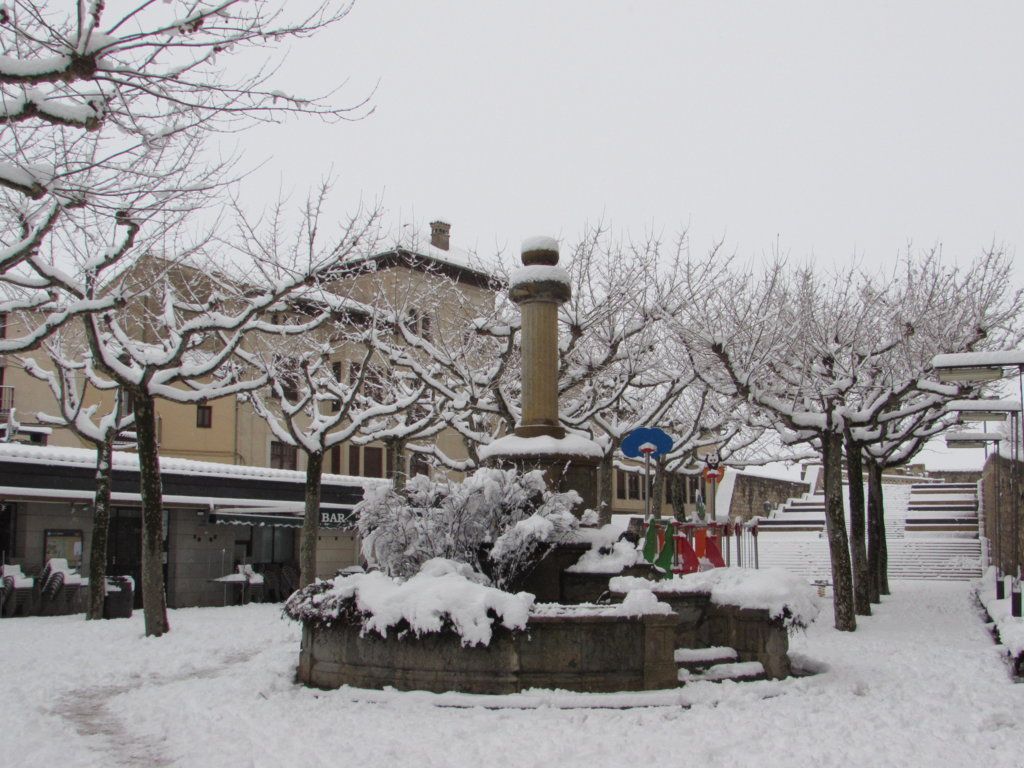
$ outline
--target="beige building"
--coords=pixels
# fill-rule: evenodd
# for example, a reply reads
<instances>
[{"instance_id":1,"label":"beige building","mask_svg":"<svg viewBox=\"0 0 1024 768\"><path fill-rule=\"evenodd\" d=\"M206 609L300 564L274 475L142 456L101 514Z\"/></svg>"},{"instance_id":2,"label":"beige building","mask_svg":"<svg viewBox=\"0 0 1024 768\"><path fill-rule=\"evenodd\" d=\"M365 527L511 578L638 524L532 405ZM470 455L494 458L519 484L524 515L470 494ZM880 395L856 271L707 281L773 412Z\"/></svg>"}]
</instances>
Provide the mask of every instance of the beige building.
<instances>
[{"instance_id":1,"label":"beige building","mask_svg":"<svg viewBox=\"0 0 1024 768\"><path fill-rule=\"evenodd\" d=\"M171 606L221 604L226 590L213 580L240 564L251 563L268 573L288 575L297 562L298 518L305 467L304 453L278 439L245 399L224 397L197 405L160 400L156 403L159 448L164 461L168 595ZM8 356L0 367L0 425L18 423L13 445L0 451L0 559L22 563L28 572L41 568L47 557L65 556L78 567L87 567L91 521L89 509L91 447L68 429L43 423L35 415L57 411L53 396L43 383L29 375L16 357ZM382 295L391 307L400 307L422 336L442 341L469 332L469 320L492 311L495 287L492 277L450 247L448 224L434 222L429 245L388 250L354 266L344 280L345 296L367 303ZM409 475L429 471L428 464L407 453L397 457L381 442L351 443L335 446L325 459L325 495L318 555L320 575L327 576L358 561L358 541L347 521L352 499L362 494L361 483L387 478L398 461ZM138 569L140 519L137 494L132 487L130 445L120 460L124 474L114 498L108 564L109 572L133 574ZM643 480L636 473L615 471L613 513L640 513L643 508ZM363 352L340 344L330 359L337 379L356 376ZM467 456L460 436L450 429L432 438L447 455L457 459ZM700 483L696 477L681 486L684 503L691 509ZM80 450L33 453L23 444ZM111 397L91 391L88 398L110 407ZM209 284L208 275L190 272L186 279ZM672 514L671 494L664 495L663 514ZM32 356L43 366L45 355L39 351Z\"/></svg>"},{"instance_id":2,"label":"beige building","mask_svg":"<svg viewBox=\"0 0 1024 768\"><path fill-rule=\"evenodd\" d=\"M156 400L158 440L164 467L167 526L168 595L171 605L220 604L224 590L211 580L242 563L293 569L297 559L297 515L304 479L305 453L277 439L249 403L237 397L223 397L195 405ZM65 555L77 567L87 567L91 518L86 473L93 449L69 429L43 423L36 414L59 412L48 386L30 375L17 357L8 356L0 367L0 424L15 427L12 444L0 454L0 559L22 563L29 572L39 569L48 557ZM418 248L395 248L353 265L337 286L349 298L368 303L383 295L391 307L399 307L425 338L464 333L470 317L490 312L494 301L492 278L449 247L449 226L437 221L430 242ZM323 577L358 561L357 540L347 521L349 491L362 492L361 483L386 478L399 460L407 473L429 471L425 463L410 455L396 456L381 443L335 445L325 460L325 497L317 565ZM110 538L110 573L137 571L140 520L137 497L126 483L115 495ZM363 353L340 344L331 359L336 378L355 378ZM459 437L450 431L433 437L447 454L457 458L466 455ZM210 489L187 478L212 476L228 496L210 497ZM49 487L45 476L63 473L74 477L73 488ZM29 466L48 466L31 489L22 484ZM110 409L112 397L89 390L86 401ZM210 285L208 276L186 267L182 279ZM33 452L22 444L79 450ZM141 324L131 332L145 342L148 330ZM168 494L168 478L180 485L181 494ZM129 474L132 459L126 454L120 460ZM31 355L45 368L45 353ZM257 486L271 476L275 488ZM153 307L144 307L143 316L153 317ZM267 468L254 475L246 468Z\"/></svg>"}]
</instances>

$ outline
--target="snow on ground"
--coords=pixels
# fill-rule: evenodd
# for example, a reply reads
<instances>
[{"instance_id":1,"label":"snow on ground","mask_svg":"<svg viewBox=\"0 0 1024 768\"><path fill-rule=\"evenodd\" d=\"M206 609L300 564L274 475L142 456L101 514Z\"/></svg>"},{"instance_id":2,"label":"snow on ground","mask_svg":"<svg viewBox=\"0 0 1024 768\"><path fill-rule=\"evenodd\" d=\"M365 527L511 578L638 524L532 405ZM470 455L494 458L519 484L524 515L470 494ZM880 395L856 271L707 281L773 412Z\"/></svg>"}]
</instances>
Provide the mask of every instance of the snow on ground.
<instances>
[{"instance_id":1,"label":"snow on ground","mask_svg":"<svg viewBox=\"0 0 1024 768\"><path fill-rule=\"evenodd\" d=\"M299 636L298 626L281 618L279 605L173 610L169 636L143 639L141 614L127 620L87 623L78 616L0 620L1 755L5 766L265 766L272 768L332 766L590 766L677 764L708 766L1020 766L1024 761L1024 686L1015 685L983 625L968 583L895 582L895 593L851 634L833 631L828 609L807 632L793 637L791 649L804 664L825 670L812 677L752 683L694 683L673 694L638 694L631 701L663 705L628 709L580 707L628 703L631 697L537 692L510 697L439 696L417 693L310 690L293 683Z\"/></svg>"}]
</instances>

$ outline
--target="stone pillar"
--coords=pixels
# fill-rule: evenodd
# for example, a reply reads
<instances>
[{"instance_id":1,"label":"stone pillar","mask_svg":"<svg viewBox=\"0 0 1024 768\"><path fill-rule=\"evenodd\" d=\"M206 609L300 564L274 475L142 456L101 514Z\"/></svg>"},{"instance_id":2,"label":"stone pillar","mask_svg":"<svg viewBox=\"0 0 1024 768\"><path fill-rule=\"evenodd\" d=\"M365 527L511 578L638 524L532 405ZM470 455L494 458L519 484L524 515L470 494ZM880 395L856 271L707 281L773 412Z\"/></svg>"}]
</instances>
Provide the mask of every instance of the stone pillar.
<instances>
[{"instance_id":1,"label":"stone pillar","mask_svg":"<svg viewBox=\"0 0 1024 768\"><path fill-rule=\"evenodd\" d=\"M515 427L514 434L499 439L480 451L480 458L493 465L513 465L523 470L542 469L551 487L557 490L575 490L584 500L578 511L589 508L597 509L597 466L603 454L600 447L587 438L566 433L559 420L558 395L558 307L572 296L569 274L558 265L558 243L551 238L539 237L525 240L522 247L522 267L510 276L510 298L521 310L522 399L520 423Z\"/></svg>"},{"instance_id":2,"label":"stone pillar","mask_svg":"<svg viewBox=\"0 0 1024 768\"><path fill-rule=\"evenodd\" d=\"M511 300L519 306L521 314L522 402L521 424L515 428L515 434L520 437L548 436L560 439L565 436L565 430L559 425L557 384L559 363L557 319L559 306L572 296L568 274L557 265L559 259L557 242L548 238L534 238L524 242L522 256L523 268L513 273L510 294Z\"/></svg>"}]
</instances>

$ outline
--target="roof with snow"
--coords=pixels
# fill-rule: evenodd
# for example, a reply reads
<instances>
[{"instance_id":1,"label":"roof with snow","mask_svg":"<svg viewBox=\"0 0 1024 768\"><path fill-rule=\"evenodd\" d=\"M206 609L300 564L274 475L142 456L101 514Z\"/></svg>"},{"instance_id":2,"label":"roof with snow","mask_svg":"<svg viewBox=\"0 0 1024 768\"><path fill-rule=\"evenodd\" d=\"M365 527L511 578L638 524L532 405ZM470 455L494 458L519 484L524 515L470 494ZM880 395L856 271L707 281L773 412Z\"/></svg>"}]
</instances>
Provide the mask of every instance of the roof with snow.
<instances>
[{"instance_id":1,"label":"roof with snow","mask_svg":"<svg viewBox=\"0 0 1024 768\"><path fill-rule=\"evenodd\" d=\"M423 238L417 234L411 238L401 240L392 247L366 257L353 259L349 262L354 270L362 265L371 264L378 268L404 267L420 271L443 275L459 282L494 291L502 286L502 279L487 270L479 257L471 251L454 246L444 249L431 244L429 235Z\"/></svg>"},{"instance_id":2,"label":"roof with snow","mask_svg":"<svg viewBox=\"0 0 1024 768\"><path fill-rule=\"evenodd\" d=\"M167 458L160 459L164 503L168 506L203 508L211 511L229 509L256 515L297 515L303 505L305 472ZM93 450L8 444L0 444L0 500L29 499L91 503L95 486L96 454ZM366 486L384 481L367 478L325 474L322 479L322 512L348 513L362 498ZM138 455L115 450L113 458L112 500L117 503L140 503Z\"/></svg>"},{"instance_id":3,"label":"roof with snow","mask_svg":"<svg viewBox=\"0 0 1024 768\"><path fill-rule=\"evenodd\" d=\"M1006 350L1004 351L993 351L958 353L937 355L932 360L932 367L937 368L960 368L981 367L1024 366L1024 350Z\"/></svg>"},{"instance_id":4,"label":"roof with snow","mask_svg":"<svg viewBox=\"0 0 1024 768\"><path fill-rule=\"evenodd\" d=\"M954 400L946 404L945 410L950 411L1006 413L1021 411L1021 404L1019 400L1001 399L977 399L975 400Z\"/></svg>"}]
</instances>

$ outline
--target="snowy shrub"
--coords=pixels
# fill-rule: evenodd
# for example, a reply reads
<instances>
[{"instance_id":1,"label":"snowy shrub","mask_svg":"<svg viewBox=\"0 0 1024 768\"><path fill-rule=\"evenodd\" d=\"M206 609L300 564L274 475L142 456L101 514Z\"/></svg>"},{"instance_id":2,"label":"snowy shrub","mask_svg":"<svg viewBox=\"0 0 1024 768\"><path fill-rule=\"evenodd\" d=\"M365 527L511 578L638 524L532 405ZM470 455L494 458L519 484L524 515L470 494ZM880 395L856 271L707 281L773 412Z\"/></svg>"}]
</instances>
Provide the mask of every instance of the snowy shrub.
<instances>
[{"instance_id":1,"label":"snowy shrub","mask_svg":"<svg viewBox=\"0 0 1024 768\"><path fill-rule=\"evenodd\" d=\"M534 599L533 595L525 593L512 594L481 584L481 575L466 564L440 558L427 560L416 575L406 580L391 578L380 572L362 573L316 582L293 594L285 604L285 613L293 619L328 626L337 621L360 625L364 632L375 632L386 638L390 631L399 636L407 630L417 635L450 631L460 636L463 645L489 644L494 623L514 631L525 628Z\"/></svg>"},{"instance_id":2,"label":"snowy shrub","mask_svg":"<svg viewBox=\"0 0 1024 768\"><path fill-rule=\"evenodd\" d=\"M489 574L499 586L504 586L526 571L549 546L563 540L578 528L578 522L570 511L581 499L575 492L555 493L548 490L540 470L522 474L514 470L482 468L460 483L432 481L424 475L411 478L401 492L388 487L369 488L366 496L356 509L365 559L390 576L409 578L417 573L423 564L435 557L466 563L478 572Z\"/></svg>"}]
</instances>

